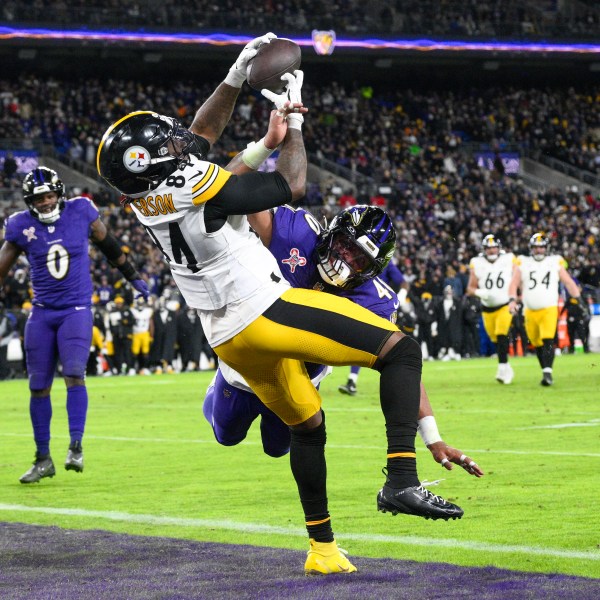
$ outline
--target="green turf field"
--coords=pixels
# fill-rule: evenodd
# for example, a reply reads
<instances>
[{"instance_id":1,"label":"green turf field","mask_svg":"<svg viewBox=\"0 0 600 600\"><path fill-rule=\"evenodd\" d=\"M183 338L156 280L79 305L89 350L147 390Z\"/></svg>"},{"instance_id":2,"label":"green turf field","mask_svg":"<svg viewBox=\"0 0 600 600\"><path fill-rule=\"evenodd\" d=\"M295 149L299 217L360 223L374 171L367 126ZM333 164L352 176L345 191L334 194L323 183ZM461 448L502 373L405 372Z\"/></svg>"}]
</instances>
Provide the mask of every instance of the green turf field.
<instances>
[{"instance_id":1,"label":"green turf field","mask_svg":"<svg viewBox=\"0 0 600 600\"><path fill-rule=\"evenodd\" d=\"M510 387L495 382L495 359L424 364L424 378L444 440L471 455L487 472L479 481L457 467L450 473L439 467L418 439L419 474L422 480L444 479L431 490L457 503L466 511L462 521L432 522L414 517L377 513L375 497L384 480L385 444L376 373L362 370L357 397L340 396L336 387L346 379L347 369L337 368L322 386L328 429L329 498L336 539L354 556L387 557L600 577L600 355L559 356L555 362L555 387L542 389L540 369L533 358L512 359L516 379ZM244 443L231 449L217 445L201 412L201 401L212 373L89 379L90 403L85 441L85 473L79 474L62 469L68 443L64 383L55 381L52 452L58 476L26 487L17 480L28 467L34 452L28 408L27 381L0 382L0 521L52 524L67 528L104 529L121 532L303 549L307 547L302 514L287 458L271 459L262 453L257 422Z\"/></svg>"}]
</instances>

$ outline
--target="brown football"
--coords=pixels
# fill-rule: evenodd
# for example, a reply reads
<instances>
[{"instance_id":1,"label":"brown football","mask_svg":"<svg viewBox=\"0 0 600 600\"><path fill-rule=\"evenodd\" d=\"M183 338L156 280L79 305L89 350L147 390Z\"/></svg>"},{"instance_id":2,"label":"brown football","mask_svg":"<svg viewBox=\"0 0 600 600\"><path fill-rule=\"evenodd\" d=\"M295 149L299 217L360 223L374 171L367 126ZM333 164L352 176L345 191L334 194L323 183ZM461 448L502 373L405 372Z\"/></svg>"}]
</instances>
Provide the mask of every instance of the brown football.
<instances>
[{"instance_id":1,"label":"brown football","mask_svg":"<svg viewBox=\"0 0 600 600\"><path fill-rule=\"evenodd\" d=\"M299 68L301 63L301 50L299 45L287 38L274 38L270 43L260 46L256 55L248 62L247 77L247 82L254 89L259 91L265 88L276 93L282 92L286 82L281 80L281 76L286 73L291 73Z\"/></svg>"}]
</instances>

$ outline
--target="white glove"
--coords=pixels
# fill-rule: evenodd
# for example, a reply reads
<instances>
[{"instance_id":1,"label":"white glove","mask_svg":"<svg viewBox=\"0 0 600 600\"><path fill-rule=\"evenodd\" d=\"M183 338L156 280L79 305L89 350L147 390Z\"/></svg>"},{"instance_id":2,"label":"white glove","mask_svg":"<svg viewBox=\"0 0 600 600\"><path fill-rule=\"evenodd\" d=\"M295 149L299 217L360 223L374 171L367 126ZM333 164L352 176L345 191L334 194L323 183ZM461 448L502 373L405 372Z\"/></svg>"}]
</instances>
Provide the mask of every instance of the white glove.
<instances>
[{"instance_id":1,"label":"white glove","mask_svg":"<svg viewBox=\"0 0 600 600\"><path fill-rule=\"evenodd\" d=\"M269 43L273 39L277 37L274 33L269 33L251 40L244 48L230 69L224 81L227 84L236 88L241 88L247 76L247 68L249 60L256 55L260 46Z\"/></svg>"},{"instance_id":2,"label":"white glove","mask_svg":"<svg viewBox=\"0 0 600 600\"><path fill-rule=\"evenodd\" d=\"M474 295L478 297L484 302L485 302L489 301L490 297L490 292L486 290L481 289L477 289L474 293Z\"/></svg>"},{"instance_id":3,"label":"white glove","mask_svg":"<svg viewBox=\"0 0 600 600\"><path fill-rule=\"evenodd\" d=\"M298 103L302 104L301 91L303 80L303 71L297 69L294 74L286 73L280 77L282 80L287 82L283 92L276 94L267 89L262 89L261 94L274 103L278 111L283 114L288 106ZM287 115L288 127L300 130L304 119L302 114L298 112L289 112ZM299 109L291 109L296 111Z\"/></svg>"}]
</instances>

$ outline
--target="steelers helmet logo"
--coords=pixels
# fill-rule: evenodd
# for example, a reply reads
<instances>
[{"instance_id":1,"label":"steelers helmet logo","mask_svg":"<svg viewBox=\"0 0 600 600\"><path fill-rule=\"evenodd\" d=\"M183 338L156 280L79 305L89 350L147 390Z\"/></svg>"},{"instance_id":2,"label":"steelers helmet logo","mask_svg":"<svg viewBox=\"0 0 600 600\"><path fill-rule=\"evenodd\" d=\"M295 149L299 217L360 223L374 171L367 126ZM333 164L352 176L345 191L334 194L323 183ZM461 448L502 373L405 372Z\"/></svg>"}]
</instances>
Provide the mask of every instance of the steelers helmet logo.
<instances>
[{"instance_id":1,"label":"steelers helmet logo","mask_svg":"<svg viewBox=\"0 0 600 600\"><path fill-rule=\"evenodd\" d=\"M123 156L123 164L128 171L135 173L140 173L146 171L150 165L150 154L148 150L141 146L130 146L125 152Z\"/></svg>"}]
</instances>

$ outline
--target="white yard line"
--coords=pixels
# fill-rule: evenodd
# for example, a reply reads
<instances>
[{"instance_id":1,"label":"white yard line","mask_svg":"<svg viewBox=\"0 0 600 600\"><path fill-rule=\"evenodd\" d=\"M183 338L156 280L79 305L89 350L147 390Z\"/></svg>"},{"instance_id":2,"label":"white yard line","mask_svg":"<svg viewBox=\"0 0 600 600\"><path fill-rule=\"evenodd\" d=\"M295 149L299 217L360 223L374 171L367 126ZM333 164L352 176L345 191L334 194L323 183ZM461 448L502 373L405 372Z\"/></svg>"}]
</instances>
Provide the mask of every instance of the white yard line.
<instances>
[{"instance_id":1,"label":"white yard line","mask_svg":"<svg viewBox=\"0 0 600 600\"><path fill-rule=\"evenodd\" d=\"M151 525L208 529L220 529L245 533L269 534L305 537L306 533L303 529L272 526L261 524L221 520L174 517L111 511L98 511L72 508L33 507L0 503L0 511L4 511L63 516L90 519L103 519L111 521ZM410 536L398 536L378 534L365 534L358 533L335 536L341 540L350 540L368 542L392 543L433 548L449 548L492 553L514 553L570 559L600 561L600 551L580 551L546 548L534 546L494 544L472 541L462 541L453 539Z\"/></svg>"}]
</instances>

